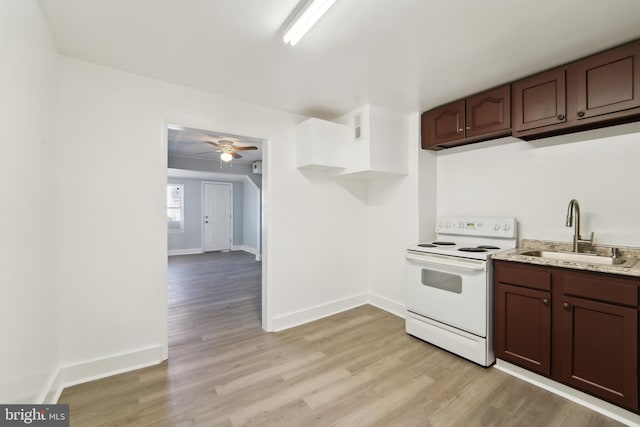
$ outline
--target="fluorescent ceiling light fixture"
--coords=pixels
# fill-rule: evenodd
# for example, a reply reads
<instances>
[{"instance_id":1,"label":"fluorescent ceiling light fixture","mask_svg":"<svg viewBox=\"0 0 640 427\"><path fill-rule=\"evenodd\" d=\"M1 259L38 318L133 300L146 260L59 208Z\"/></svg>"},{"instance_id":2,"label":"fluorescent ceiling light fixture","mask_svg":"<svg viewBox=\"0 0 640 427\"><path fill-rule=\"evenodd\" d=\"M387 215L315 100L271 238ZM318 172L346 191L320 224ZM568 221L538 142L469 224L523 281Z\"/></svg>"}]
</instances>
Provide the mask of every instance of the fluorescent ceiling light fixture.
<instances>
[{"instance_id":1,"label":"fluorescent ceiling light fixture","mask_svg":"<svg viewBox=\"0 0 640 427\"><path fill-rule=\"evenodd\" d=\"M288 19L288 24L285 32L283 36L283 41L293 46L295 46L299 41L307 32L323 15L330 7L334 4L335 0L303 0L296 8Z\"/></svg>"}]
</instances>

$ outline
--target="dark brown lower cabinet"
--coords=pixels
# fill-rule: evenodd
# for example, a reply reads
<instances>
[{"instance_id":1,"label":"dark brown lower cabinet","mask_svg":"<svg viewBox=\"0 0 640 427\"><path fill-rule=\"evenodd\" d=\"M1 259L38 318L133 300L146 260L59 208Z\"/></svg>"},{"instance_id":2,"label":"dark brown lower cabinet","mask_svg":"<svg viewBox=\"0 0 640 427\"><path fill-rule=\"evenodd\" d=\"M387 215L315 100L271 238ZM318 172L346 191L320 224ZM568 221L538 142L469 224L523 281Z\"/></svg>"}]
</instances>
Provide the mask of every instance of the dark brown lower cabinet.
<instances>
[{"instance_id":1,"label":"dark brown lower cabinet","mask_svg":"<svg viewBox=\"0 0 640 427\"><path fill-rule=\"evenodd\" d=\"M638 412L638 365L638 311L640 278L625 277L608 274L534 265L505 261L495 261L494 275L495 305L495 345L496 357L550 378L627 409Z\"/></svg>"},{"instance_id":2,"label":"dark brown lower cabinet","mask_svg":"<svg viewBox=\"0 0 640 427\"><path fill-rule=\"evenodd\" d=\"M544 291L509 285L502 283L497 283L495 288L496 302L496 326L499 330L496 334L496 351L503 359L543 375L550 375L550 358L551 326L550 293Z\"/></svg>"},{"instance_id":3,"label":"dark brown lower cabinet","mask_svg":"<svg viewBox=\"0 0 640 427\"><path fill-rule=\"evenodd\" d=\"M637 346L638 336L638 324L637 309L584 299L565 296L562 300L563 308L563 317L561 321L561 347L559 352L562 359L561 379L564 383L628 409L638 410L638 376L637 372L638 358Z\"/></svg>"}]
</instances>

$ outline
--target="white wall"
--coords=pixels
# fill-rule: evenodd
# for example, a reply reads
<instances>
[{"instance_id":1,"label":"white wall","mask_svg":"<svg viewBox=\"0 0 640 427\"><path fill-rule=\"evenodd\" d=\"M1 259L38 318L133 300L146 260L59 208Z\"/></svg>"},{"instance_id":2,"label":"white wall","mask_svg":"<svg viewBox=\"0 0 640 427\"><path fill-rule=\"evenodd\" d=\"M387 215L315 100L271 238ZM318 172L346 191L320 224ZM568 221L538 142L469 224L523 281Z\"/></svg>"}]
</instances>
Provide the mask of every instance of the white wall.
<instances>
[{"instance_id":1,"label":"white wall","mask_svg":"<svg viewBox=\"0 0 640 427\"><path fill-rule=\"evenodd\" d=\"M404 315L404 281L405 259L404 254L406 246L418 240L418 205L419 199L418 176L418 114L406 118L405 134L396 134L392 143L399 146L398 152L408 152L409 175L372 180L368 186L368 277L370 297L372 303L400 315ZM408 145L409 149L403 148L401 144Z\"/></svg>"},{"instance_id":2,"label":"white wall","mask_svg":"<svg viewBox=\"0 0 640 427\"><path fill-rule=\"evenodd\" d=\"M248 250L252 250L256 254L260 255L260 227L261 193L258 187L254 183L245 182L242 184L243 190L242 216L235 219L242 222L242 240L241 244Z\"/></svg>"},{"instance_id":3,"label":"white wall","mask_svg":"<svg viewBox=\"0 0 640 427\"><path fill-rule=\"evenodd\" d=\"M640 216L640 199L637 195L638 163L640 156L640 122L619 126L529 142L507 138L500 144L475 148L449 150L438 153L437 164L437 197L438 215L451 214L508 215L519 219L519 238L571 241L572 229L564 227L568 203L573 197L579 201L581 209L582 234L586 236L593 230L596 243L621 245L640 246L640 228L637 223Z\"/></svg>"},{"instance_id":4,"label":"white wall","mask_svg":"<svg viewBox=\"0 0 640 427\"><path fill-rule=\"evenodd\" d=\"M25 0L8 0L0 2L0 55L2 62L0 69L0 114L2 120L3 140L0 146L0 179L2 186L0 205L3 229L0 251L1 290L0 305L0 334L3 338L0 353L0 403L30 403L42 401L57 367L57 329L56 244L57 240L55 215L56 195L55 175L56 165L55 144L52 134L54 129L58 64L58 57L47 26L35 1Z\"/></svg>"},{"instance_id":5,"label":"white wall","mask_svg":"<svg viewBox=\"0 0 640 427\"><path fill-rule=\"evenodd\" d=\"M167 160L164 128L170 123L268 139L265 159L267 198L266 227L271 237L263 248L266 259L263 266L268 284L269 327L291 325L302 311L304 320L341 300L366 291L366 261L361 255L366 229L361 220L366 211L360 200L334 182L305 176L295 168L295 125L302 117L63 57L61 63L59 122L60 160L58 210L72 207L59 217L60 239L61 360L65 364L76 364L147 348L156 351L166 338L166 308L160 309L166 298L166 236L164 208Z\"/></svg>"}]
</instances>

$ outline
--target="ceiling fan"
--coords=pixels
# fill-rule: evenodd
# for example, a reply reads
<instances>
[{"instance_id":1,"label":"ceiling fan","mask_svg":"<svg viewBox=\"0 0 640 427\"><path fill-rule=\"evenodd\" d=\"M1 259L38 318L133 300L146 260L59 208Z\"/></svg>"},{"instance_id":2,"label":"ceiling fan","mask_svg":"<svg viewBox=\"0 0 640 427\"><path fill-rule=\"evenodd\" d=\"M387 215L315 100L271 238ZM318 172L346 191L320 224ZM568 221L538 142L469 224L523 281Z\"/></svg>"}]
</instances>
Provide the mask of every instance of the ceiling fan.
<instances>
[{"instance_id":1,"label":"ceiling fan","mask_svg":"<svg viewBox=\"0 0 640 427\"><path fill-rule=\"evenodd\" d=\"M232 140L222 139L218 141L203 141L206 143L212 145L218 149L215 151L221 153L220 158L222 161L229 162L234 158L238 159L242 157L237 151L254 150L259 149L255 146L235 146Z\"/></svg>"}]
</instances>

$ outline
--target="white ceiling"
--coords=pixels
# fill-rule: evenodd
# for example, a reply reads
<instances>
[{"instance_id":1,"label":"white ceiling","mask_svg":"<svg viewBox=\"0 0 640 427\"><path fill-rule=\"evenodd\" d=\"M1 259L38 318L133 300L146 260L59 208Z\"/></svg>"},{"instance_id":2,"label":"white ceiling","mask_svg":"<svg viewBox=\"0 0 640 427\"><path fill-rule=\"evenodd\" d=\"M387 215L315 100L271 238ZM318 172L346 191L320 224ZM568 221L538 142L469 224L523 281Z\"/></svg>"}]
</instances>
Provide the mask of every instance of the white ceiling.
<instances>
[{"instance_id":1,"label":"white ceiling","mask_svg":"<svg viewBox=\"0 0 640 427\"><path fill-rule=\"evenodd\" d=\"M61 54L249 101L266 106L321 118L333 118L369 103L405 112L422 111L437 105L589 54L640 37L640 0L338 0L313 29L294 47L283 44L279 29L299 0L39 0Z\"/></svg>"}]
</instances>

